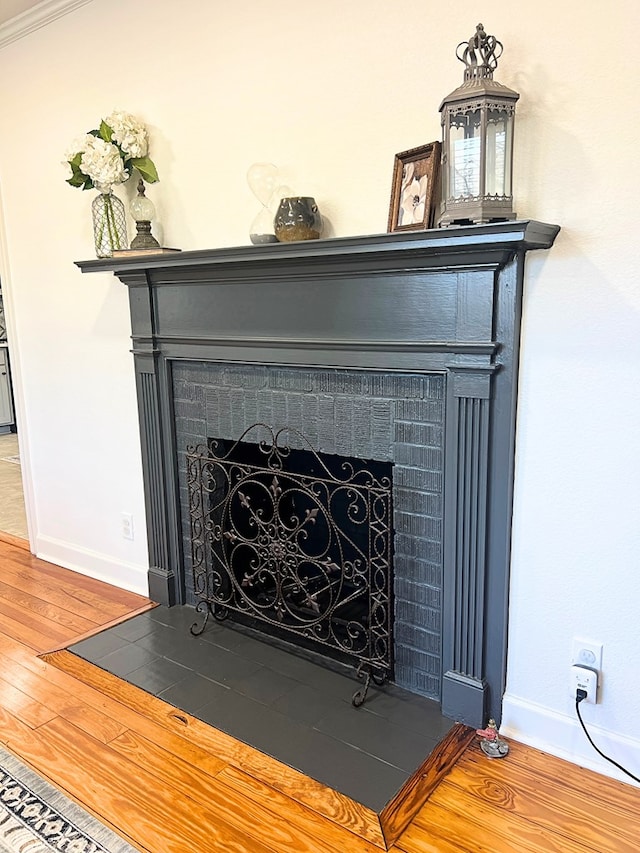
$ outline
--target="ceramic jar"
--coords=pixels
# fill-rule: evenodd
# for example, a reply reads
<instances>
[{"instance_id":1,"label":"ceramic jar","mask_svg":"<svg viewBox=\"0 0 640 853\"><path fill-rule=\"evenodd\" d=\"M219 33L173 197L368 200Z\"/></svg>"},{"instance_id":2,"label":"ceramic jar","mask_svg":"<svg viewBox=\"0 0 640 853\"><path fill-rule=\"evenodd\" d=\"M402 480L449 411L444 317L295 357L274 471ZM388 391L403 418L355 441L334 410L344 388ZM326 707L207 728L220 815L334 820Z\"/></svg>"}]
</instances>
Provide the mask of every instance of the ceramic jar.
<instances>
[{"instance_id":1,"label":"ceramic jar","mask_svg":"<svg viewBox=\"0 0 640 853\"><path fill-rule=\"evenodd\" d=\"M319 238L323 229L323 221L315 200L311 197L287 197L280 200L274 221L275 235L280 242L292 242Z\"/></svg>"}]
</instances>

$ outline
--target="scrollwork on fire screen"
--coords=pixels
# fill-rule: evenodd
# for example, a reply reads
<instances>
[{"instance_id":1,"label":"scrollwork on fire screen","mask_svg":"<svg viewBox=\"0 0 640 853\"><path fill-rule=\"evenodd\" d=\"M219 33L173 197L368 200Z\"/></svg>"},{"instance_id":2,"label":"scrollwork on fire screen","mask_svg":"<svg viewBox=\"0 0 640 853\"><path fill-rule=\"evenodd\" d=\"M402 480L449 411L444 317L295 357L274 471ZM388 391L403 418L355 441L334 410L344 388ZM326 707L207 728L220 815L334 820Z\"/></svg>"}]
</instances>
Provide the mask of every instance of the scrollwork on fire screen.
<instances>
[{"instance_id":1,"label":"scrollwork on fire screen","mask_svg":"<svg viewBox=\"0 0 640 853\"><path fill-rule=\"evenodd\" d=\"M391 545L391 478L377 475L365 461L319 455L300 432L287 427L275 432L265 424L253 424L235 443L210 440L207 446L188 447L187 455L194 593L199 603L197 609L220 618L236 613L268 625L287 635L297 635L325 654L341 659L348 658L384 680L391 671L391 598L390 585Z\"/></svg>"}]
</instances>

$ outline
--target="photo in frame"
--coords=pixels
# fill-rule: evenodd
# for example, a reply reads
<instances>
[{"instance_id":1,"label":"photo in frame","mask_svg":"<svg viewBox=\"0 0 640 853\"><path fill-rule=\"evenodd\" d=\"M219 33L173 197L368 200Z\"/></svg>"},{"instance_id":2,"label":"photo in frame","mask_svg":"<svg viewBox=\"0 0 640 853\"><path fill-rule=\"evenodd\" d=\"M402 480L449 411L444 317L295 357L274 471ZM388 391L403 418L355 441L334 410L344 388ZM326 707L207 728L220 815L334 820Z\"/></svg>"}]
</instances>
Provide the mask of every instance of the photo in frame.
<instances>
[{"instance_id":1,"label":"photo in frame","mask_svg":"<svg viewBox=\"0 0 640 853\"><path fill-rule=\"evenodd\" d=\"M428 144L399 153L395 156L388 225L387 232L427 229L434 226L435 210L439 197L441 142L433 142Z\"/></svg>"}]
</instances>

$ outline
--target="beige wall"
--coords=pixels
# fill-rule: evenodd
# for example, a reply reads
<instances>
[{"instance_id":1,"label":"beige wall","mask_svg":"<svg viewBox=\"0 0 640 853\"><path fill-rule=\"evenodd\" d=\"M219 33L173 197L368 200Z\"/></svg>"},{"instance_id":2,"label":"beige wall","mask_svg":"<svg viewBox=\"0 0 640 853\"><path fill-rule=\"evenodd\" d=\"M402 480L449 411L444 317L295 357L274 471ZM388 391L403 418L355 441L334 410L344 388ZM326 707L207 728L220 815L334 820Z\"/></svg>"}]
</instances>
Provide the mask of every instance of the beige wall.
<instances>
[{"instance_id":1,"label":"beige wall","mask_svg":"<svg viewBox=\"0 0 640 853\"><path fill-rule=\"evenodd\" d=\"M91 256L90 195L67 187L60 163L68 143L116 107L132 111L147 123L162 182L148 192L157 205L166 244L188 249L244 244L257 207L244 178L251 162L276 162L295 193L315 196L329 221L328 234L341 236L385 231L394 153L440 138L438 103L463 79L454 46L471 35L479 18L478 3L435 4L417 0L330 0L310 6L292 0L217 2L206 0L95 0L0 50L0 197L3 223L2 272L9 308L34 547L39 554L132 588L143 589L146 563L141 475L126 289L109 275L81 276L72 260ZM640 692L632 679L637 668L640 534L638 519L640 464L636 427L640 421L637 256L637 104L625 39L640 28L638 0L612 0L604 20L586 13L579 0L541 0L536 5L486 0L480 18L506 47L496 79L519 91L515 161L515 206L521 217L559 223L563 229L552 251L529 255L525 299L514 524L508 689L504 719L507 733L608 772L576 727L567 685L572 636L586 637L604 643L602 703L583 710L601 747L640 772ZM120 536L120 513L133 512L136 537L131 543Z\"/></svg>"}]
</instances>

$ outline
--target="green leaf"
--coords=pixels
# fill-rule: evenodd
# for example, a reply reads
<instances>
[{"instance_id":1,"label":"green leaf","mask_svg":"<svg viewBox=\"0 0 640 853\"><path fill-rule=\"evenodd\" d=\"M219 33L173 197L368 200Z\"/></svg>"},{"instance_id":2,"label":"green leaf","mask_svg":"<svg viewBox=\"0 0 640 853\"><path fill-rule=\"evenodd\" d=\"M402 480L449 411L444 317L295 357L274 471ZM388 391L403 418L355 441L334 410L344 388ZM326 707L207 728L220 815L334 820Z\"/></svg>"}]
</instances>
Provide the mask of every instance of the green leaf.
<instances>
[{"instance_id":1,"label":"green leaf","mask_svg":"<svg viewBox=\"0 0 640 853\"><path fill-rule=\"evenodd\" d=\"M67 179L67 183L69 183L73 187L83 187L85 180L81 175L74 174L71 178Z\"/></svg>"},{"instance_id":2,"label":"green leaf","mask_svg":"<svg viewBox=\"0 0 640 853\"><path fill-rule=\"evenodd\" d=\"M106 124L104 120L102 120L100 125L99 132L99 136L106 142L112 142L113 136L113 131L110 126Z\"/></svg>"},{"instance_id":3,"label":"green leaf","mask_svg":"<svg viewBox=\"0 0 640 853\"><path fill-rule=\"evenodd\" d=\"M72 168L75 174L76 169L79 169L82 157L82 152L78 152L72 159L68 161Z\"/></svg>"},{"instance_id":4,"label":"green leaf","mask_svg":"<svg viewBox=\"0 0 640 853\"><path fill-rule=\"evenodd\" d=\"M72 177L66 180L71 186L80 188L84 190L87 189L92 189L94 185L90 177L81 171L78 164L80 154L69 161L72 171Z\"/></svg>"},{"instance_id":5,"label":"green leaf","mask_svg":"<svg viewBox=\"0 0 640 853\"><path fill-rule=\"evenodd\" d=\"M92 135L96 137L99 137L100 135L99 131L95 129L94 129L87 132L87 135Z\"/></svg>"},{"instance_id":6,"label":"green leaf","mask_svg":"<svg viewBox=\"0 0 640 853\"><path fill-rule=\"evenodd\" d=\"M78 173L73 175L71 179L67 179L67 183L74 187L80 188L84 190L93 188L93 183L89 177L80 173Z\"/></svg>"},{"instance_id":7,"label":"green leaf","mask_svg":"<svg viewBox=\"0 0 640 853\"><path fill-rule=\"evenodd\" d=\"M130 162L140 173L143 179L148 183L153 183L159 180L158 174L155 165L148 156L147 157L137 158L132 158Z\"/></svg>"}]
</instances>

